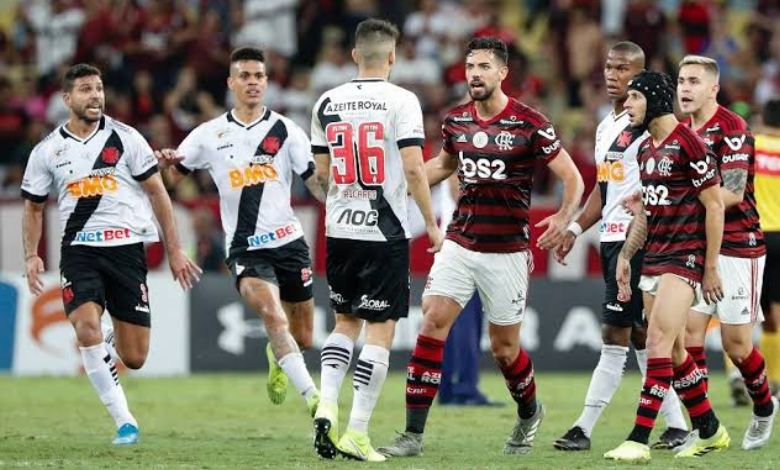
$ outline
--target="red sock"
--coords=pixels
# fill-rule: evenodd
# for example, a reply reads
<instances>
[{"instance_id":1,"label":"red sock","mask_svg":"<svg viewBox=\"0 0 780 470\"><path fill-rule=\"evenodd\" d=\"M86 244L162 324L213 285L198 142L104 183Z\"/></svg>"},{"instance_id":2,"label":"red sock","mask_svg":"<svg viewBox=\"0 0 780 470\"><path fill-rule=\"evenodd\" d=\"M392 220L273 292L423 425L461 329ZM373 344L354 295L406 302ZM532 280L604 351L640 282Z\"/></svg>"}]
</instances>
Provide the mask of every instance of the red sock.
<instances>
[{"instance_id":1,"label":"red sock","mask_svg":"<svg viewBox=\"0 0 780 470\"><path fill-rule=\"evenodd\" d=\"M647 371L640 398L635 421L635 426L628 438L633 441L647 444L661 406L665 397L669 390L673 376L671 358L648 358Z\"/></svg>"},{"instance_id":2,"label":"red sock","mask_svg":"<svg viewBox=\"0 0 780 470\"><path fill-rule=\"evenodd\" d=\"M716 432L718 423L707 395L707 390L703 375L689 353L682 364L674 369L674 377L672 384L679 397L688 411L693 429L698 429L702 438L708 438Z\"/></svg>"},{"instance_id":3,"label":"red sock","mask_svg":"<svg viewBox=\"0 0 780 470\"><path fill-rule=\"evenodd\" d=\"M754 402L754 412L758 411L757 416L769 416L772 412L772 406L767 407L771 400L771 395L766 374L765 362L763 357L759 350L754 347L750 354L740 363L735 365L740 371L749 394ZM767 410L762 410L762 408L770 408ZM762 414L761 411L769 413Z\"/></svg>"},{"instance_id":4,"label":"red sock","mask_svg":"<svg viewBox=\"0 0 780 470\"><path fill-rule=\"evenodd\" d=\"M406 396L407 419L406 430L417 433L423 432L428 412L436 395L441 379L441 369L445 342L440 340L422 335L419 335L411 358L407 367Z\"/></svg>"},{"instance_id":5,"label":"red sock","mask_svg":"<svg viewBox=\"0 0 780 470\"><path fill-rule=\"evenodd\" d=\"M534 371L532 362L530 356L521 348L517 357L512 363L505 367L500 367L511 395L518 405L518 412L522 418L529 418L536 412L536 401Z\"/></svg>"},{"instance_id":6,"label":"red sock","mask_svg":"<svg viewBox=\"0 0 780 470\"><path fill-rule=\"evenodd\" d=\"M703 375L703 378L705 389L708 390L708 369L705 350L703 346L697 346L693 347L686 347L686 349L692 358L696 365Z\"/></svg>"}]
</instances>

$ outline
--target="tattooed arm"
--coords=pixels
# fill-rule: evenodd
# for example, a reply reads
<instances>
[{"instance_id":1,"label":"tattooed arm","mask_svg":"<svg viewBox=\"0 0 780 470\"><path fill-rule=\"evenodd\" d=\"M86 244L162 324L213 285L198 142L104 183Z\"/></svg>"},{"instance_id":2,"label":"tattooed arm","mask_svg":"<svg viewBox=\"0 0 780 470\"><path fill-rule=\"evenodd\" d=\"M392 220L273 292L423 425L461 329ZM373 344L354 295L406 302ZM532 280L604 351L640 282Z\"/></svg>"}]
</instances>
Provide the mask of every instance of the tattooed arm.
<instances>
[{"instance_id":1,"label":"tattooed arm","mask_svg":"<svg viewBox=\"0 0 780 470\"><path fill-rule=\"evenodd\" d=\"M726 209L741 203L743 199L748 177L748 170L739 168L727 169L722 171L721 176L722 181L721 194L724 205Z\"/></svg>"},{"instance_id":2,"label":"tattooed arm","mask_svg":"<svg viewBox=\"0 0 780 470\"><path fill-rule=\"evenodd\" d=\"M632 207L634 216L629 228L626 239L620 252L618 258L616 272L616 280L618 284L618 300L625 303L631 299L632 291L630 284L631 276L631 268L630 261L636 253L638 251L643 248L647 237L648 228L647 223L647 216L641 203L641 192L638 192L628 198L624 203L625 208Z\"/></svg>"},{"instance_id":3,"label":"tattooed arm","mask_svg":"<svg viewBox=\"0 0 780 470\"><path fill-rule=\"evenodd\" d=\"M330 170L330 155L327 153L315 153L314 156L316 167L314 178L312 178L320 187L324 196L327 197L329 188Z\"/></svg>"}]
</instances>

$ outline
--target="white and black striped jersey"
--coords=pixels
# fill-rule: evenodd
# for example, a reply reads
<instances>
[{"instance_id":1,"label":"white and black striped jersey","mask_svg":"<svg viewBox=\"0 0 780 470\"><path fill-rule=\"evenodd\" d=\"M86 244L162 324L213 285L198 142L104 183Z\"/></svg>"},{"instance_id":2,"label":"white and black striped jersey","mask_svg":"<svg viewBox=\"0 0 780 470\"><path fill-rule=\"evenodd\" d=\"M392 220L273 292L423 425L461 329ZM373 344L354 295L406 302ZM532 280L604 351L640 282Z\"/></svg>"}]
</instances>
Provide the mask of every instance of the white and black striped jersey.
<instances>
[{"instance_id":1,"label":"white and black striped jersey","mask_svg":"<svg viewBox=\"0 0 780 470\"><path fill-rule=\"evenodd\" d=\"M621 204L624 198L641 189L637 152L641 143L649 135L644 130L631 127L628 114L625 110L618 115L611 111L597 127L595 142L595 159L597 167L597 179L601 195L602 209L599 229L601 242L624 241L632 216L625 211Z\"/></svg>"},{"instance_id":2,"label":"white and black striped jersey","mask_svg":"<svg viewBox=\"0 0 780 470\"><path fill-rule=\"evenodd\" d=\"M36 146L31 153L21 186L22 196L35 202L45 202L52 185L58 194L58 206L63 229L62 245L116 246L158 240L158 233L152 218L151 206L140 183L157 172L156 159L149 145L137 130L105 115L92 134L83 140L69 132L63 123Z\"/></svg>"},{"instance_id":3,"label":"white and black striped jersey","mask_svg":"<svg viewBox=\"0 0 780 470\"><path fill-rule=\"evenodd\" d=\"M423 146L424 136L422 112L417 97L409 91L380 79L357 79L325 92L313 107L311 133L313 153L329 153L331 161L329 190L326 205L326 233L328 237L375 241L399 240L411 238L407 218L407 186L400 151L405 146Z\"/></svg>"},{"instance_id":4,"label":"white and black striped jersey","mask_svg":"<svg viewBox=\"0 0 780 470\"><path fill-rule=\"evenodd\" d=\"M291 189L293 173L300 175L304 180L313 174L314 167L309 140L302 129L288 119L266 108L255 122L241 123L231 111L196 127L179 146L178 153L183 159L177 166L184 174L196 169L204 169L209 172L219 191L221 219L226 238L226 251L229 257L251 250L274 248L284 245L303 236L302 227L291 206Z\"/></svg>"}]
</instances>

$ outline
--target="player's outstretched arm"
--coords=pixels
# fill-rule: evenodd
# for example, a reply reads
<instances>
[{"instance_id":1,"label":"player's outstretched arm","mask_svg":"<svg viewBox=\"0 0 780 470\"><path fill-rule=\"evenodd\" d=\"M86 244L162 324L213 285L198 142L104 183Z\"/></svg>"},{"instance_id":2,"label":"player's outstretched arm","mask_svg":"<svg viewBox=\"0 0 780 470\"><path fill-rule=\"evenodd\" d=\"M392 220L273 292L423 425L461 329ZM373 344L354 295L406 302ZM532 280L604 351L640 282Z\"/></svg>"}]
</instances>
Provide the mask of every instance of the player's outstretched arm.
<instances>
[{"instance_id":1,"label":"player's outstretched arm","mask_svg":"<svg viewBox=\"0 0 780 470\"><path fill-rule=\"evenodd\" d=\"M159 168L163 176L163 180L168 187L175 187L186 175L181 172L176 168L176 164L182 161L183 157L179 156L176 149L167 148L154 151L154 154L157 159Z\"/></svg>"},{"instance_id":2,"label":"player's outstretched arm","mask_svg":"<svg viewBox=\"0 0 780 470\"><path fill-rule=\"evenodd\" d=\"M438 252L443 241L443 236L437 222L432 206L430 189L425 166L423 162L422 149L417 146L409 146L400 149L404 172L409 189L423 216L425 223L427 232L431 246L427 251L433 253Z\"/></svg>"},{"instance_id":3,"label":"player's outstretched arm","mask_svg":"<svg viewBox=\"0 0 780 470\"><path fill-rule=\"evenodd\" d=\"M734 168L721 171L721 177L723 185L720 190L725 209L738 205L743 201L748 177L748 169Z\"/></svg>"},{"instance_id":4,"label":"player's outstretched arm","mask_svg":"<svg viewBox=\"0 0 780 470\"><path fill-rule=\"evenodd\" d=\"M722 199L721 190L716 184L701 191L698 196L706 211L705 225L706 235L706 252L704 264L704 275L702 285L702 290L705 302L712 303L719 301L723 298L723 291L718 269L718 259L721 247L724 225L724 204Z\"/></svg>"},{"instance_id":5,"label":"player's outstretched arm","mask_svg":"<svg viewBox=\"0 0 780 470\"><path fill-rule=\"evenodd\" d=\"M428 183L430 187L436 186L436 185L450 177L457 169L458 165L458 161L456 157L442 149L435 159L434 158L425 163L425 171Z\"/></svg>"},{"instance_id":6,"label":"player's outstretched arm","mask_svg":"<svg viewBox=\"0 0 780 470\"><path fill-rule=\"evenodd\" d=\"M537 244L541 249L555 250L562 242L564 233L579 206L584 190L584 184L582 178L568 153L562 148L558 155L548 163L548 168L563 182L564 188L563 198L560 209L554 214L537 223L535 227L548 227L539 238Z\"/></svg>"},{"instance_id":7,"label":"player's outstretched arm","mask_svg":"<svg viewBox=\"0 0 780 470\"><path fill-rule=\"evenodd\" d=\"M565 258L573 247L577 237L596 223L601 217L602 201L601 192L597 184L595 185L590 193L582 210L574 222L569 225L564 233L562 243L554 250L554 257L561 265L566 265Z\"/></svg>"},{"instance_id":8,"label":"player's outstretched arm","mask_svg":"<svg viewBox=\"0 0 780 470\"><path fill-rule=\"evenodd\" d=\"M164 242L169 261L170 268L174 278L185 289L192 288L193 284L199 281L202 269L189 259L184 252L174 222L172 204L159 174L155 174L144 180L141 184L151 203L153 211L162 229Z\"/></svg>"},{"instance_id":9,"label":"player's outstretched arm","mask_svg":"<svg viewBox=\"0 0 780 470\"><path fill-rule=\"evenodd\" d=\"M642 203L641 191L638 191L623 200L623 205L627 210L633 214L633 218L629 226L626 238L618 257L616 271L616 279L618 286L618 300L622 302L627 302L630 300L632 293L630 282L631 278L631 270L630 261L633 257L645 244L647 238L648 228L647 216Z\"/></svg>"},{"instance_id":10,"label":"player's outstretched arm","mask_svg":"<svg viewBox=\"0 0 780 470\"><path fill-rule=\"evenodd\" d=\"M44 272L44 265L43 261L38 254L38 248L42 233L43 219L43 213L45 206L45 202L39 203L29 200L25 200L23 216L23 243L26 267L26 276L29 289L32 294L39 295L43 292L43 283L39 275Z\"/></svg>"}]
</instances>

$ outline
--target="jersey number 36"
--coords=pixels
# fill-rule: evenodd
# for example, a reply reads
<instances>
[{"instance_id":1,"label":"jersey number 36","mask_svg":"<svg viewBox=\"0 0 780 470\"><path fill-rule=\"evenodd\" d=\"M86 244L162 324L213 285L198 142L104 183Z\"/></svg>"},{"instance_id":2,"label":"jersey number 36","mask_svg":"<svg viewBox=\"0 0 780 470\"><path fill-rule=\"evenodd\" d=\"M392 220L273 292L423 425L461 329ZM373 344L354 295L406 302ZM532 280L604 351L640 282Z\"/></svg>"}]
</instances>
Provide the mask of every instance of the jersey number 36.
<instances>
[{"instance_id":1,"label":"jersey number 36","mask_svg":"<svg viewBox=\"0 0 780 470\"><path fill-rule=\"evenodd\" d=\"M348 185L356 183L359 177L362 184L368 186L378 186L383 184L385 180L385 152L381 144L384 138L384 125L380 122L369 122L361 123L356 129L351 122L337 122L328 124L325 130L327 140L331 148L333 178L335 183L341 185Z\"/></svg>"}]
</instances>

